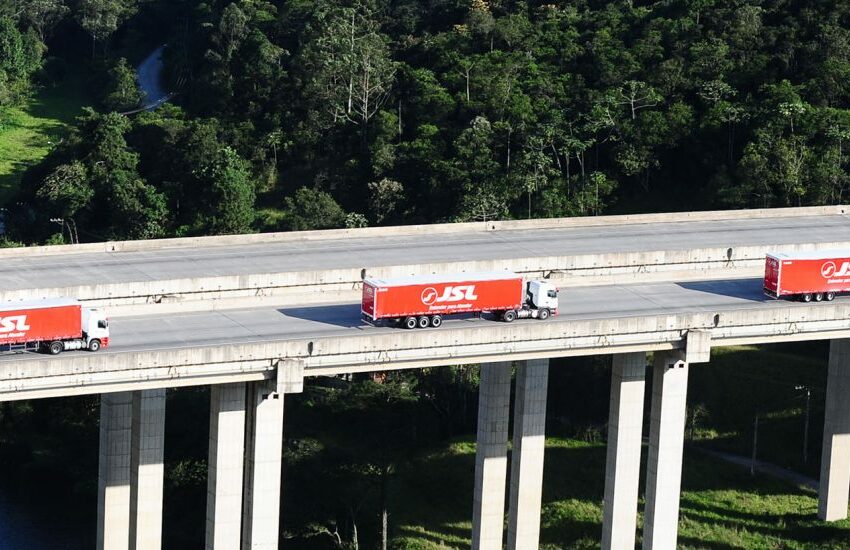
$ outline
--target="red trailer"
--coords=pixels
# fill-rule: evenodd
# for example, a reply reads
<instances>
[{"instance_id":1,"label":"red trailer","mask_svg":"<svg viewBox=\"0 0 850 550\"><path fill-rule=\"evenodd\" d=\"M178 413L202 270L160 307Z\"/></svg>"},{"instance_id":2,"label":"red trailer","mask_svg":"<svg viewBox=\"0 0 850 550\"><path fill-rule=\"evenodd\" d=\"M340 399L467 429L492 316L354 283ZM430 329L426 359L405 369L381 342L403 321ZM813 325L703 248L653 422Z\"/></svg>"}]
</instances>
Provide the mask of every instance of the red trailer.
<instances>
[{"instance_id":1,"label":"red trailer","mask_svg":"<svg viewBox=\"0 0 850 550\"><path fill-rule=\"evenodd\" d=\"M22 302L0 303L0 349L36 349L54 354L70 349L88 349L94 352L108 345L109 338L108 321L100 310L84 308L76 300L64 298Z\"/></svg>"},{"instance_id":2,"label":"red trailer","mask_svg":"<svg viewBox=\"0 0 850 550\"><path fill-rule=\"evenodd\" d=\"M441 326L444 316L452 314L491 312L500 315L503 320L510 322L517 318L530 317L544 319L557 312L557 288L547 281L526 281L520 276L510 272L497 272L415 276L390 279L366 278L363 282L361 310L364 320L372 324L378 324L382 321L398 322L407 328Z\"/></svg>"},{"instance_id":3,"label":"red trailer","mask_svg":"<svg viewBox=\"0 0 850 550\"><path fill-rule=\"evenodd\" d=\"M831 302L837 293L850 292L850 250L824 250L805 252L788 252L767 254L765 266L764 291L766 295L775 298L789 297L799 299L805 302L826 300Z\"/></svg>"}]
</instances>

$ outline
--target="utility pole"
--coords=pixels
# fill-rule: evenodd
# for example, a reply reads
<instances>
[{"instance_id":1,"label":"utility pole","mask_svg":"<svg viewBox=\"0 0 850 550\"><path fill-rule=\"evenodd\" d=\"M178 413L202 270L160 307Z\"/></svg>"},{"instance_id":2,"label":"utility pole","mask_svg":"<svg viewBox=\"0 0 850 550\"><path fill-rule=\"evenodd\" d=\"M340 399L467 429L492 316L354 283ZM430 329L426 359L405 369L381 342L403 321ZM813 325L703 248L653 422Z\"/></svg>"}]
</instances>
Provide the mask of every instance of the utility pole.
<instances>
[{"instance_id":1,"label":"utility pole","mask_svg":"<svg viewBox=\"0 0 850 550\"><path fill-rule=\"evenodd\" d=\"M752 477L755 473L756 458L757 454L757 443L758 429L759 417L756 413L754 421L753 442L752 453L751 466L750 471Z\"/></svg>"},{"instance_id":2,"label":"utility pole","mask_svg":"<svg viewBox=\"0 0 850 550\"><path fill-rule=\"evenodd\" d=\"M800 390L804 390L806 393L806 401L804 413L803 452L802 453L803 463L807 463L808 451L808 439L810 411L810 402L811 388L808 386L799 385L794 388Z\"/></svg>"}]
</instances>

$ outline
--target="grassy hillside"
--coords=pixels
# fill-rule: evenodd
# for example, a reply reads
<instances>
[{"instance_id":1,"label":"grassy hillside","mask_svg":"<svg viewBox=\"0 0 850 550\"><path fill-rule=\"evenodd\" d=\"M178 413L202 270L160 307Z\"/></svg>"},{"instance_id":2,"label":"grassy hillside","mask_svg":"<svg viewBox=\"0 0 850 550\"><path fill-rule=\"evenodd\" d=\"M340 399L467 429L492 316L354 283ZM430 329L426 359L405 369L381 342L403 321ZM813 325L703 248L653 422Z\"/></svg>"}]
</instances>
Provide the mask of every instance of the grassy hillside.
<instances>
[{"instance_id":1,"label":"grassy hillside","mask_svg":"<svg viewBox=\"0 0 850 550\"><path fill-rule=\"evenodd\" d=\"M678 548L730 548L837 549L850 547L850 521L827 524L816 519L817 499L815 494L759 475L751 477L746 469L730 466L696 452L685 452ZM396 549L418 550L470 547L474 444L465 440L411 461L399 474L390 511ZM598 548L601 535L602 501L606 445L585 443L568 439L548 438L545 464L541 540L541 548L556 549Z\"/></svg>"},{"instance_id":2,"label":"grassy hillside","mask_svg":"<svg viewBox=\"0 0 850 550\"><path fill-rule=\"evenodd\" d=\"M36 163L50 152L51 146L63 137L68 124L79 114L81 107L89 103L83 84L78 79L68 78L61 84L41 91L23 106L12 108L0 109L0 207L4 206L17 188L22 174L31 165Z\"/></svg>"}]
</instances>

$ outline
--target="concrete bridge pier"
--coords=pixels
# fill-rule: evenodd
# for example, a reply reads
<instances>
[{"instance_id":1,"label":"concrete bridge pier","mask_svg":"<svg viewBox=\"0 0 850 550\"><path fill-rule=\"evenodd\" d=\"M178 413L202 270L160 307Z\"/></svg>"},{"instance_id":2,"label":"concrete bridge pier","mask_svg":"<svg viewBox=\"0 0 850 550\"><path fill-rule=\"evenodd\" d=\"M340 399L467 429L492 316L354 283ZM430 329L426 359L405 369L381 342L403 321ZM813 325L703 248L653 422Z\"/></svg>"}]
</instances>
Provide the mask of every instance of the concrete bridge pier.
<instances>
[{"instance_id":1,"label":"concrete bridge pier","mask_svg":"<svg viewBox=\"0 0 850 550\"><path fill-rule=\"evenodd\" d=\"M636 353L617 354L613 356L604 496L602 550L633 550L635 545L641 456L645 390L647 363L645 351Z\"/></svg>"},{"instance_id":2,"label":"concrete bridge pier","mask_svg":"<svg viewBox=\"0 0 850 550\"><path fill-rule=\"evenodd\" d=\"M825 413L819 495L818 517L823 520L832 521L848 518L848 495L850 495L850 397L850 339L833 339L830 346L825 408Z\"/></svg>"},{"instance_id":3,"label":"concrete bridge pier","mask_svg":"<svg viewBox=\"0 0 850 550\"><path fill-rule=\"evenodd\" d=\"M509 550L520 550L538 547L539 541L545 442L545 429L549 363L547 358L520 363L517 369L513 429L513 440L511 460L510 490L507 546Z\"/></svg>"},{"instance_id":4,"label":"concrete bridge pier","mask_svg":"<svg viewBox=\"0 0 850 550\"><path fill-rule=\"evenodd\" d=\"M101 395L99 465L98 480L97 547L101 550L156 549L161 546L165 389L156 389L128 392L109 393Z\"/></svg>"},{"instance_id":5,"label":"concrete bridge pier","mask_svg":"<svg viewBox=\"0 0 850 550\"><path fill-rule=\"evenodd\" d=\"M481 365L476 445L472 540L472 550L502 550L507 463L507 447L511 378L511 362L499 362Z\"/></svg>"},{"instance_id":6,"label":"concrete bridge pier","mask_svg":"<svg viewBox=\"0 0 850 550\"><path fill-rule=\"evenodd\" d=\"M711 344L709 332L691 330L687 333L685 350L668 353L658 352L654 353L652 399L650 421L649 448L647 467L643 537L643 550L675 550L677 542L684 434L686 419L686 404L689 363L708 363Z\"/></svg>"}]
</instances>

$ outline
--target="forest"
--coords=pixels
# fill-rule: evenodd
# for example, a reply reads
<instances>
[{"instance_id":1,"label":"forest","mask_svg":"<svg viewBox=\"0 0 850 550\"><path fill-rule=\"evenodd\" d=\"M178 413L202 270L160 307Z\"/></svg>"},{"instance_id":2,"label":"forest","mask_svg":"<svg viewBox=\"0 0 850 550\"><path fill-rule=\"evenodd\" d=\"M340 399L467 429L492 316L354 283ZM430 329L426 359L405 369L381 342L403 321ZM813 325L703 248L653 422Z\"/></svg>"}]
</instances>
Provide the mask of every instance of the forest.
<instances>
[{"instance_id":1,"label":"forest","mask_svg":"<svg viewBox=\"0 0 850 550\"><path fill-rule=\"evenodd\" d=\"M44 95L81 87L85 100L40 160L22 166L1 207L0 247L205 235L483 220L834 204L847 201L850 175L850 4L844 0L223 0L0 0L0 138L16 124L15 113ZM312 381L302 395L287 402L282 535L290 548L430 548L467 546L478 370L470 366ZM770 350L728 350L705 371L694 370L688 414L688 445L705 441L734 454L750 453L752 416L763 415L761 453L777 464L816 477L820 427L813 422L810 454L787 445L802 433L798 385L812 388L812 418L822 415L826 346L815 344ZM542 536L545 548L597 548L610 359L553 360L548 415L547 484ZM93 526L97 463L98 396L0 404L0 487L25 500L35 486L58 487L75 522ZM729 472L688 455L684 485L682 547L771 547L806 548L804 541L841 549L850 524L833 528L811 523L810 497ZM200 388L169 391L166 423L165 548L197 547L203 541L208 390ZM146 111L135 68L147 54L164 44L163 86L172 94L166 104ZM743 492L708 498L701 490L719 480ZM56 224L57 218L74 223L74 237ZM458 488L448 497L437 490L444 487Z\"/></svg>"},{"instance_id":2,"label":"forest","mask_svg":"<svg viewBox=\"0 0 850 550\"><path fill-rule=\"evenodd\" d=\"M83 74L93 97L91 107L81 111L71 132L22 177L20 188L7 205L7 246L57 239L54 217L74 218L83 241L489 219L595 215L606 213L813 205L841 202L848 183L847 139L850 132L850 4L836 0L710 0L525 2L504 0L314 0L220 2L131 0L5 0L0 6L0 108L25 100L37 87L58 86L72 74ZM130 114L141 102L132 64L140 49L166 43L165 84L176 95L158 110Z\"/></svg>"}]
</instances>

